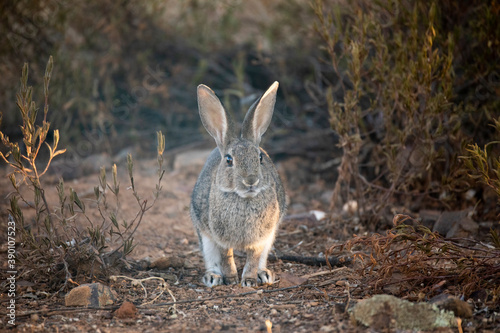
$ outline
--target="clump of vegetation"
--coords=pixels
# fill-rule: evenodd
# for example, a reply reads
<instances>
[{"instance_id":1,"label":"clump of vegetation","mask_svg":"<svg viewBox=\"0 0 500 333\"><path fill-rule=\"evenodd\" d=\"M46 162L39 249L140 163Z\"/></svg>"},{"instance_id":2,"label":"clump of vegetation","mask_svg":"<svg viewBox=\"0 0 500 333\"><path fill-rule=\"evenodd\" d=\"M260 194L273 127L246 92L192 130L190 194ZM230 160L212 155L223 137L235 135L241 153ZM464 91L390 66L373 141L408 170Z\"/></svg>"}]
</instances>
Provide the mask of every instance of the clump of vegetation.
<instances>
[{"instance_id":1,"label":"clump of vegetation","mask_svg":"<svg viewBox=\"0 0 500 333\"><path fill-rule=\"evenodd\" d=\"M466 149L468 154L462 157L464 164L468 170L469 176L476 181L484 184L493 190L496 194L500 205L500 157L495 153L494 146L499 144L500 141L493 141L484 145L484 147L480 148L477 143L468 145ZM500 118L494 120L494 126L497 133L500 133Z\"/></svg>"},{"instance_id":2,"label":"clump of vegetation","mask_svg":"<svg viewBox=\"0 0 500 333\"><path fill-rule=\"evenodd\" d=\"M8 75L5 82L11 82L18 75L11 69L21 65L24 59L34 59L40 55L53 54L58 63L58 71L54 73L52 88L52 106L65 112L51 114L51 123L61 131L61 141L72 155L83 158L104 151L113 155L131 143L148 142L152 131L161 130L169 134L168 148L202 139L199 122L192 111L197 107L192 88L201 83L216 87L230 87L223 95L231 97L231 103L225 104L237 110L243 109L240 101L268 86L278 78L282 82L289 71L276 65L277 61L269 56L269 51L281 52L284 45L304 40L289 24L296 23L288 13L302 15L302 9L307 7L307 0L279 1L263 4L259 1L217 2L204 0L182 1L106 1L92 0L84 2L54 0L40 1L21 0L14 3L0 3L0 31L5 32L7 42L0 46L0 66ZM0 89L0 109L7 111L3 130L13 136L18 134L14 125L19 122L12 106L5 103L15 92L5 83L4 89ZM35 71L43 65L33 61L29 64ZM79 149L80 142L91 142L86 149ZM144 146L143 151L150 151L150 147ZM297 62L286 59L290 64ZM21 25L18 18L23 18Z\"/></svg>"},{"instance_id":3,"label":"clump of vegetation","mask_svg":"<svg viewBox=\"0 0 500 333\"><path fill-rule=\"evenodd\" d=\"M364 209L359 213L377 217L382 210L395 197L411 198L436 197L442 193L444 184L435 180L454 171L456 158L460 150L460 109L451 103L453 78L452 66L454 42L451 35L446 37L441 48L436 46L436 6L432 5L427 13L416 5L409 10L400 3L379 3L364 7L358 6L356 12L342 13L339 8L334 8L331 13L326 10L320 0L313 5L317 16L317 30L324 41L337 82L332 82L325 94L332 128L338 133L344 153L340 167L332 204L354 197ZM448 145L452 149L443 149ZM334 96L340 96L340 101Z\"/></svg>"},{"instance_id":4,"label":"clump of vegetation","mask_svg":"<svg viewBox=\"0 0 500 333\"><path fill-rule=\"evenodd\" d=\"M125 258L135 247L133 236L145 214L155 203L161 190L161 183L164 173L162 168L165 139L161 132L157 133L157 141L158 180L151 203L146 199L140 197L134 182L133 170L134 164L130 153L127 158L127 165L130 187L138 205L138 212L132 218L120 217L119 198L120 185L115 164L112 168L112 183L107 183L105 167L100 168L99 185L94 188L95 199L93 202L100 216L99 221L93 218L84 202L72 188L66 189L62 178L57 186L59 205L54 211L47 200L46 193L47 189L42 185L41 178L47 171L54 157L63 154L66 150L58 150L59 134L58 129L52 132L53 144L49 145L46 141L50 134L50 124L47 120L49 87L53 64L52 56L46 67L44 82L44 94L45 98L43 122L41 126L36 124L38 108L32 99L33 89L28 84L28 65L24 64L17 103L23 122L21 128L23 136L23 147L0 132L0 139L7 148L7 153L0 153L1 157L13 171L9 176L14 191L10 195L10 207L9 212L16 224L17 233L21 246L18 250L20 277L39 282L45 282L54 288L59 287L64 280L62 288L75 277L85 280L96 276L107 277L113 268L126 264ZM19 204L19 200L35 211L34 221L27 221ZM49 151L48 158L41 172L38 156L45 143ZM30 198L25 195L21 189L24 184L29 188ZM115 199L116 205L111 204L110 194Z\"/></svg>"},{"instance_id":5,"label":"clump of vegetation","mask_svg":"<svg viewBox=\"0 0 500 333\"><path fill-rule=\"evenodd\" d=\"M459 157L465 153L464 148L476 140L489 140L488 131L480 131L484 123L476 122L477 117L490 121L499 103L493 98L485 99L473 98L471 91L464 91L460 84L469 79L470 72L463 72L471 58L458 54L457 43L462 48L463 38L446 24L447 20L460 9L423 1L405 2L380 2L358 1L351 5L332 4L317 0L312 5L316 18L315 32L322 38L325 51L325 63L329 64L331 71L324 74L325 89L321 100L328 108L331 127L338 135L343 154L332 200L332 209L352 199L358 201L358 213L366 220L389 223L390 219L383 221L386 207L403 206L412 211L417 211L423 207L456 208L458 201L465 201L464 192L477 186L469 177ZM476 10L486 15L482 18L474 17L475 22L490 22L489 6L476 5ZM482 73L487 76L491 73L491 67L485 66ZM499 42L489 32L490 44ZM486 59L491 56L488 52L482 52ZM472 137L471 132L485 135ZM460 29L476 29L471 26Z\"/></svg>"},{"instance_id":6,"label":"clump of vegetation","mask_svg":"<svg viewBox=\"0 0 500 333\"><path fill-rule=\"evenodd\" d=\"M492 246L472 239L447 239L432 231L408 215L396 214L393 221L394 226L383 234L375 234L368 236L356 236L343 244L329 248L328 254L347 250L361 265L358 272L363 276L365 285L369 286L373 292L383 292L388 290L398 296L405 296L415 300L429 299L436 295L447 291L451 294L462 295L467 299L477 292L487 292L482 298L484 305L494 308L500 304L500 240L497 234L492 232Z\"/></svg>"}]
</instances>

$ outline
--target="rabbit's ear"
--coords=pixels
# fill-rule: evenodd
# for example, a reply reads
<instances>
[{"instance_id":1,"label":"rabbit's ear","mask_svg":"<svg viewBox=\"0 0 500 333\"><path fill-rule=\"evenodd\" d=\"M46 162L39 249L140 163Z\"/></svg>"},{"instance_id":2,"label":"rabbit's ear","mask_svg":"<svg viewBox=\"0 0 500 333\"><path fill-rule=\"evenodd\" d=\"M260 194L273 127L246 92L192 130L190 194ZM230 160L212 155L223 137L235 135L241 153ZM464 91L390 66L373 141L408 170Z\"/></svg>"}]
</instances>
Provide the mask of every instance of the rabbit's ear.
<instances>
[{"instance_id":1,"label":"rabbit's ear","mask_svg":"<svg viewBox=\"0 0 500 333\"><path fill-rule=\"evenodd\" d=\"M279 84L276 80L259 100L253 104L247 113L243 122L241 136L252 141L257 145L260 143L262 135L265 133L271 121L274 109L277 91Z\"/></svg>"},{"instance_id":2,"label":"rabbit's ear","mask_svg":"<svg viewBox=\"0 0 500 333\"><path fill-rule=\"evenodd\" d=\"M220 101L212 90L208 87L204 85L199 85L197 89L198 106L201 119L204 126L209 133L215 140L222 154L223 147L227 144L232 126L229 118Z\"/></svg>"}]
</instances>

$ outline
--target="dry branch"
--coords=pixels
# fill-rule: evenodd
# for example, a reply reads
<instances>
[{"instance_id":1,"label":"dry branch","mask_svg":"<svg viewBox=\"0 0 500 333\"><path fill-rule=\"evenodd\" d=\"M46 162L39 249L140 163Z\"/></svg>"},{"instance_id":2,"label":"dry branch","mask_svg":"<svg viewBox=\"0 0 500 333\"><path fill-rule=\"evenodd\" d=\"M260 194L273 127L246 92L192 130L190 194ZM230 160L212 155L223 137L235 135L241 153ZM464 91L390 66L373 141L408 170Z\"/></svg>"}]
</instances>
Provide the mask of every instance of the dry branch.
<instances>
[{"instance_id":1,"label":"dry branch","mask_svg":"<svg viewBox=\"0 0 500 333\"><path fill-rule=\"evenodd\" d=\"M311 266L328 266L327 258L311 257L301 256L285 255L281 255L277 256L272 254L270 254L268 258L269 260L274 261L280 260L294 262L303 264ZM328 257L328 261L331 266L343 266L347 265L351 263L351 258L340 258L331 256Z\"/></svg>"},{"instance_id":2,"label":"dry branch","mask_svg":"<svg viewBox=\"0 0 500 333\"><path fill-rule=\"evenodd\" d=\"M365 279L365 284L377 290L381 290L390 285L399 285L406 295L411 292L419 293L431 297L447 288L449 292L463 295L468 298L472 293L481 290L488 290L493 303L498 303L500 288L500 249L482 242L471 239L447 239L433 232L409 216L399 214L394 217L394 227L387 231L385 235L375 234L363 237L357 236L341 245L333 246L328 253L341 251L345 249L351 252L353 259L359 259L362 264L359 272ZM352 251L360 247L363 251ZM405 220L412 225L404 224ZM499 304L490 304L497 307Z\"/></svg>"}]
</instances>

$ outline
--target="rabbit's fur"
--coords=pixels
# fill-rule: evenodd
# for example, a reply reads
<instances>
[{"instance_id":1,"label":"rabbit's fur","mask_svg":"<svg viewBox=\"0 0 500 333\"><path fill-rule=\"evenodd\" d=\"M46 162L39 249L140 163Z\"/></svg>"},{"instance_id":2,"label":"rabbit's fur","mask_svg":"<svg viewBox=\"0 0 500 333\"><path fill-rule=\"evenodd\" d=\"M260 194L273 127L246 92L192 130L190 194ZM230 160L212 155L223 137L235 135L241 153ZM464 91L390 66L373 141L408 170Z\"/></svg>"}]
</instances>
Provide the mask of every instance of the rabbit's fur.
<instances>
[{"instance_id":1,"label":"rabbit's fur","mask_svg":"<svg viewBox=\"0 0 500 333\"><path fill-rule=\"evenodd\" d=\"M202 281L210 287L222 284L231 284L238 283L238 275L233 256L233 248L246 252L247 260L243 270L241 282L241 286L274 283L274 274L266 268L267 258L273 244L276 230L286 210L285 193L281 180L269 156L259 145L262 136L269 126L272 116L279 82L275 82L267 91L249 110L245 118L239 136L229 116L212 90L204 85L198 86L198 103L201 120L210 135L215 139L217 146L211 153L199 176L193 191L190 210L191 217L199 238L201 249L205 260L206 272Z\"/></svg>"}]
</instances>

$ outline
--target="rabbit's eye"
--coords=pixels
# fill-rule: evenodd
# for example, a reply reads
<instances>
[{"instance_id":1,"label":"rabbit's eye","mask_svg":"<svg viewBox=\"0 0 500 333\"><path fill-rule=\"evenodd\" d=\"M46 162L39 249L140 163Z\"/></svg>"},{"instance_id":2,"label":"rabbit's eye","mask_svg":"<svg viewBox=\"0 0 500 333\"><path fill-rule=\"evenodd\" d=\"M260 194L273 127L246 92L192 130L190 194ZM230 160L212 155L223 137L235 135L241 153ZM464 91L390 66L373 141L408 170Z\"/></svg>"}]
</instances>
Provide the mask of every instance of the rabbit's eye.
<instances>
[{"instance_id":1,"label":"rabbit's eye","mask_svg":"<svg viewBox=\"0 0 500 333\"><path fill-rule=\"evenodd\" d=\"M261 165L263 161L263 155L261 152L259 156L260 160Z\"/></svg>"},{"instance_id":2,"label":"rabbit's eye","mask_svg":"<svg viewBox=\"0 0 500 333\"><path fill-rule=\"evenodd\" d=\"M228 154L229 155L224 156L226 157L226 161L227 165L231 167L232 165L233 167L233 160L232 156Z\"/></svg>"}]
</instances>

